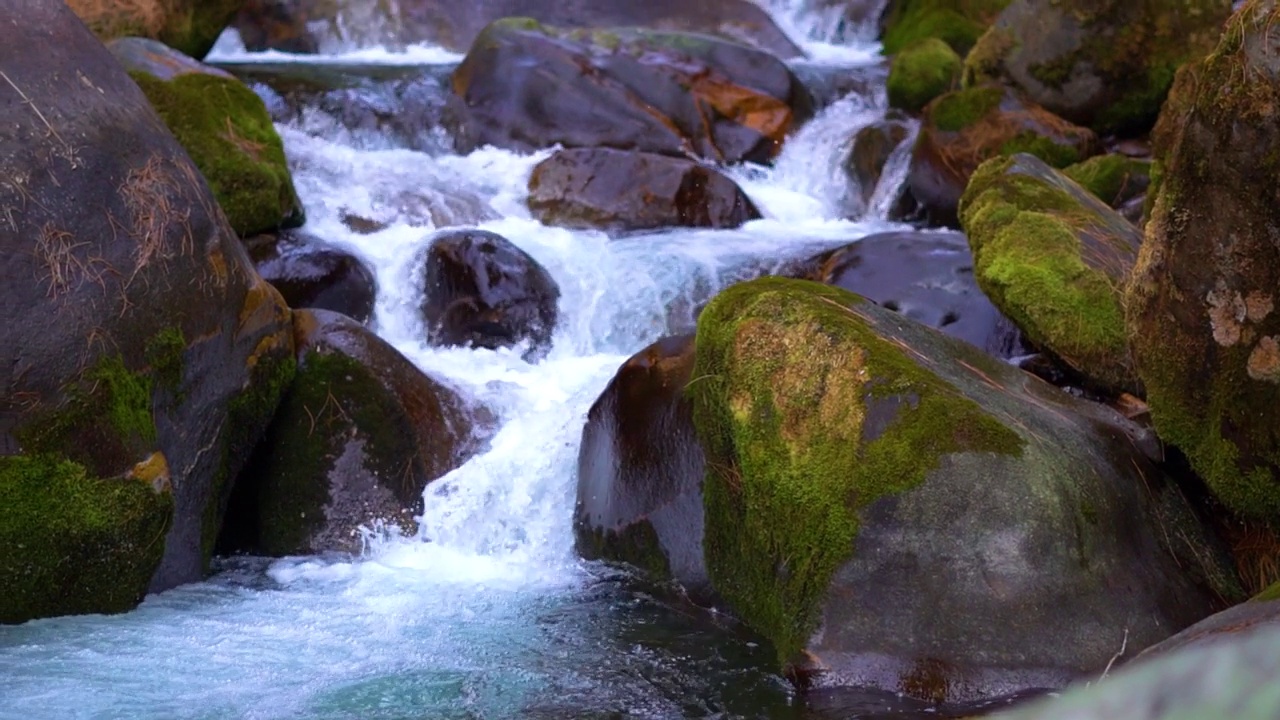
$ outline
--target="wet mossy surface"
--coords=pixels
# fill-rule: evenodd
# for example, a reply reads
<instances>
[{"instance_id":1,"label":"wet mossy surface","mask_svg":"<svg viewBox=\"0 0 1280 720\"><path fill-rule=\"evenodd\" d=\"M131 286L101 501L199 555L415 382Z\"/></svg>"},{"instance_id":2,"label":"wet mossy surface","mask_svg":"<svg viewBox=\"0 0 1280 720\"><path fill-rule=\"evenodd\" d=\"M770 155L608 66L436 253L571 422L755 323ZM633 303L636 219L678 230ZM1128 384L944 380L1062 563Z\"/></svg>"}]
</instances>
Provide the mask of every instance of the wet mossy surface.
<instances>
[{"instance_id":1,"label":"wet mossy surface","mask_svg":"<svg viewBox=\"0 0 1280 720\"><path fill-rule=\"evenodd\" d=\"M893 60L887 82L887 91L891 106L913 112L918 112L931 100L958 86L962 62L961 58L944 42L935 38L927 38L904 48Z\"/></svg>"},{"instance_id":2,"label":"wet mossy surface","mask_svg":"<svg viewBox=\"0 0 1280 720\"><path fill-rule=\"evenodd\" d=\"M1068 191L1067 179L1024 155L989 160L974 173L961 203L961 219L974 254L976 278L985 293L1012 319L1031 341L1050 350L1072 368L1102 386L1115 389L1136 389L1137 383L1129 353L1122 294L1123 281L1136 256L1139 234L1099 201L1092 206L1082 201L1083 189Z\"/></svg>"},{"instance_id":3,"label":"wet mossy surface","mask_svg":"<svg viewBox=\"0 0 1280 720\"><path fill-rule=\"evenodd\" d=\"M130 610L140 602L161 559L174 505L169 491L157 492L147 478L99 479L77 463L45 455L0 457L0 588L0 623L17 623L35 618L88 613L118 613Z\"/></svg>"},{"instance_id":4,"label":"wet mossy surface","mask_svg":"<svg viewBox=\"0 0 1280 720\"><path fill-rule=\"evenodd\" d=\"M284 227L295 227L302 224L304 216L288 170L282 144L263 102L254 92L237 80L217 74L187 73L165 82L140 72L131 72L131 76L201 171L235 231L243 237Z\"/></svg>"},{"instance_id":5,"label":"wet mossy surface","mask_svg":"<svg viewBox=\"0 0 1280 720\"><path fill-rule=\"evenodd\" d=\"M937 99L929 110L929 117L938 129L947 132L959 132L971 126L999 107L1005 91L999 87L970 88L947 94Z\"/></svg>"},{"instance_id":6,"label":"wet mossy surface","mask_svg":"<svg viewBox=\"0 0 1280 720\"><path fill-rule=\"evenodd\" d=\"M968 53L990 24L1012 0L894 0L887 9L882 40L884 53L893 55L916 42L928 38L936 38L948 43L961 57Z\"/></svg>"},{"instance_id":7,"label":"wet mossy surface","mask_svg":"<svg viewBox=\"0 0 1280 720\"><path fill-rule=\"evenodd\" d=\"M1129 197L1133 197L1149 184L1152 173L1152 164L1150 160L1130 158L1119 154L1108 154L1094 157L1063 169L1064 174L1088 190L1101 200L1113 206Z\"/></svg>"},{"instance_id":8,"label":"wet mossy surface","mask_svg":"<svg viewBox=\"0 0 1280 720\"><path fill-rule=\"evenodd\" d=\"M576 539L578 552L587 559L605 559L629 564L642 571L648 578L658 581L667 581L672 579L671 567L667 556L662 547L660 539L651 522L641 521L626 525L621 532L595 527L590 528L576 527Z\"/></svg>"},{"instance_id":9,"label":"wet mossy surface","mask_svg":"<svg viewBox=\"0 0 1280 720\"><path fill-rule=\"evenodd\" d=\"M796 659L815 627L817 609L835 570L856 551L860 511L880 498L912 489L950 452L1021 453L1021 438L912 359L907 350L879 336L857 312L862 299L843 290L806 281L769 278L736 285L717 295L698 321L696 366L685 395L691 399L697 432L706 452L708 472L704 484L706 527L705 554L713 587L748 624L772 642L783 665Z\"/></svg>"}]
</instances>

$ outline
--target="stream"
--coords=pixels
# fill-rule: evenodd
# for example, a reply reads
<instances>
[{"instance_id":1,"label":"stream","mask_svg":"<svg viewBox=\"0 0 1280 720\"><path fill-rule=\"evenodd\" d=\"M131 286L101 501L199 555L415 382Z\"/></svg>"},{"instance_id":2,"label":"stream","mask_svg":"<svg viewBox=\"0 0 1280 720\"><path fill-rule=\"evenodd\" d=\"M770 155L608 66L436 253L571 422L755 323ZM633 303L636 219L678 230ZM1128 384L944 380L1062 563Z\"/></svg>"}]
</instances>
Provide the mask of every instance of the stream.
<instances>
[{"instance_id":1,"label":"stream","mask_svg":"<svg viewBox=\"0 0 1280 720\"><path fill-rule=\"evenodd\" d=\"M859 220L847 220L849 186L841 166L854 133L886 112L883 86L833 102L789 141L774 166L729 169L766 217L736 230L676 230L612 239L603 233L544 227L523 206L529 172L548 152L525 156L490 148L456 156L441 138L426 138L410 150L393 138L350 133L321 111L278 126L309 219L304 231L362 257L377 276L379 289L373 328L417 365L494 409L500 426L487 450L429 487L416 535L368 527L362 556L220 559L210 580L150 596L130 614L46 619L0 629L0 720L43 718L254 718L817 718L938 717L947 713L892 694L850 692L834 698L799 698L774 669L771 649L725 619L676 604L618 568L581 561L574 553L571 527L578 446L587 410L625 359L661 335L690 326L693 309L730 283L876 232L903 227L883 219L906 170L904 157L895 158ZM549 356L534 365L519 351L427 347L418 311L422 290L417 270L433 232L448 224L475 225L507 237L546 267L561 287L560 321ZM770 8L781 26L807 50L809 72L854 71L880 62L873 30L840 28L833 14L806 11L798 0L775 0ZM461 58L431 46L394 52L368 47L314 57L246 53L229 31L209 59L220 64L285 63L393 65L439 72ZM382 229L360 235L343 221L350 215L378 219Z\"/></svg>"}]
</instances>

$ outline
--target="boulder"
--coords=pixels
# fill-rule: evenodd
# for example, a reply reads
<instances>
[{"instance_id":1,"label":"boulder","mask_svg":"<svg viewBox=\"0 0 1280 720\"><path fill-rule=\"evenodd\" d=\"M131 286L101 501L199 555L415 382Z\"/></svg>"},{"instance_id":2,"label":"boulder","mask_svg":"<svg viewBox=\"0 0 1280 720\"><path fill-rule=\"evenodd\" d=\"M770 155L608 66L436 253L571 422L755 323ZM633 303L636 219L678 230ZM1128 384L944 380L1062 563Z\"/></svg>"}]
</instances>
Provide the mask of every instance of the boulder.
<instances>
[{"instance_id":1,"label":"boulder","mask_svg":"<svg viewBox=\"0 0 1280 720\"><path fill-rule=\"evenodd\" d=\"M398 46L426 42L464 53L488 24L507 17L528 17L547 24L592 28L635 26L660 30L716 34L760 48L781 58L797 58L804 53L780 30L764 10L748 0L701 0L695 3L676 0L612 0L603 3L590 0L473 0L465 3L452 0L419 0L397 3L370 3L365 0L247 0L235 23L248 50L273 49L298 53L330 52L355 46Z\"/></svg>"},{"instance_id":2,"label":"boulder","mask_svg":"<svg viewBox=\"0 0 1280 720\"><path fill-rule=\"evenodd\" d=\"M422 306L428 341L436 345L471 345L487 349L529 343L524 357L531 360L541 357L549 348L558 317L559 287L549 273L529 255L502 236L481 230L459 230L442 232L432 240L427 250L424 265L424 296Z\"/></svg>"},{"instance_id":3,"label":"boulder","mask_svg":"<svg viewBox=\"0 0 1280 720\"><path fill-rule=\"evenodd\" d=\"M617 232L656 229L675 226L721 228L736 228L746 221L760 217L759 211L736 183L717 169L687 159L604 148L577 148L559 151L535 167L529 181L528 206L533 215L545 224L575 228L594 228Z\"/></svg>"},{"instance_id":4,"label":"boulder","mask_svg":"<svg viewBox=\"0 0 1280 720\"><path fill-rule=\"evenodd\" d=\"M23 537L0 545L0 616L7 622L72 612L113 612L128 609L148 590L162 590L203 578L233 479L270 418L294 368L288 309L275 291L257 275L196 167L110 53L60 0L0 0L7 41L0 44L0 178L0 283L6 320L0 328L0 495L0 527Z\"/></svg>"},{"instance_id":5,"label":"boulder","mask_svg":"<svg viewBox=\"0 0 1280 720\"><path fill-rule=\"evenodd\" d=\"M904 114L890 110L885 117L862 128L855 135L843 167L850 181L852 197L849 205L856 209L856 215L861 215L874 196L884 170L892 155L911 134L910 121Z\"/></svg>"},{"instance_id":6,"label":"boulder","mask_svg":"<svg viewBox=\"0 0 1280 720\"><path fill-rule=\"evenodd\" d=\"M1095 196L1113 208L1120 209L1145 194L1150 183L1152 161L1148 158L1135 158L1116 153L1099 155L1063 169L1063 174L1091 192Z\"/></svg>"},{"instance_id":7,"label":"boulder","mask_svg":"<svg viewBox=\"0 0 1280 720\"><path fill-rule=\"evenodd\" d=\"M579 453L577 494L574 526L578 552L588 559L607 559L630 563L657 578L675 580L691 598L706 604L714 601L702 553L703 521L702 477L704 472L703 454L694 432L689 404L684 394L694 362L692 334L662 338L626 361L588 412Z\"/></svg>"},{"instance_id":8,"label":"boulder","mask_svg":"<svg viewBox=\"0 0 1280 720\"><path fill-rule=\"evenodd\" d=\"M893 55L910 45L925 38L938 38L949 44L960 57L966 55L1010 0L890 0L884 12L882 43L885 54Z\"/></svg>"},{"instance_id":9,"label":"boulder","mask_svg":"<svg viewBox=\"0 0 1280 720\"><path fill-rule=\"evenodd\" d=\"M234 18L245 0L67 0L67 4L103 42L127 36L136 36L158 40L182 53L197 58L203 58L213 46L219 36Z\"/></svg>"},{"instance_id":10,"label":"boulder","mask_svg":"<svg viewBox=\"0 0 1280 720\"><path fill-rule=\"evenodd\" d=\"M278 290L289 307L328 310L347 316L361 323L366 323L372 315L377 293L376 279L372 271L358 258L350 253L304 235L290 234L279 237L265 236L264 242L251 244L251 254L260 276Z\"/></svg>"},{"instance_id":11,"label":"boulder","mask_svg":"<svg viewBox=\"0 0 1280 720\"><path fill-rule=\"evenodd\" d=\"M1085 189L1033 156L1023 154L990 160L975 173L961 202L961 218L973 251L977 283L1001 310L1016 322L1028 340L1050 352L1089 385L1105 391L1141 393L1125 331L1123 285L1135 261L1143 236L1135 227Z\"/></svg>"},{"instance_id":12,"label":"boulder","mask_svg":"<svg viewBox=\"0 0 1280 720\"><path fill-rule=\"evenodd\" d=\"M968 242L963 234L952 232L891 232L868 236L848 245L822 253L809 260L809 279L856 293L892 311L970 343L996 357L1008 359L1024 353L1018 328L1000 313L979 288L974 278L973 261Z\"/></svg>"},{"instance_id":13,"label":"boulder","mask_svg":"<svg viewBox=\"0 0 1280 720\"><path fill-rule=\"evenodd\" d=\"M1098 141L1093 132L1064 121L1007 89L992 86L966 89L940 96L925 108L913 153L907 188L934 225L956 226L958 202L972 174L982 162L991 158L1024 152L1036 155L1058 169L1082 161L1096 152Z\"/></svg>"},{"instance_id":14,"label":"boulder","mask_svg":"<svg viewBox=\"0 0 1280 720\"><path fill-rule=\"evenodd\" d=\"M1233 16L1218 48L1186 76L1191 84L1177 116L1168 118L1171 132L1159 193L1126 295L1127 325L1139 374L1145 385L1153 422L1162 439L1181 448L1218 499L1238 514L1280 524L1280 312L1274 312L1276 290L1280 283L1280 208L1270 195L1279 175L1280 127L1276 122L1280 98L1280 57L1271 50L1280 40L1280 11L1274 2L1253 0Z\"/></svg>"},{"instance_id":15,"label":"boulder","mask_svg":"<svg viewBox=\"0 0 1280 720\"><path fill-rule=\"evenodd\" d=\"M770 641L786 671L804 686L873 686L939 702L973 699L1061 685L1069 679L1102 671L1124 640L1136 653L1211 613L1220 595L1238 592L1233 570L1178 491L1135 446L1152 444L1142 431L1108 408L1074 398L1002 361L842 290L802 281L767 278L733 286L714 298L699 318L694 367L686 391L708 468L704 481L705 562L713 588L735 614Z\"/></svg>"},{"instance_id":16,"label":"boulder","mask_svg":"<svg viewBox=\"0 0 1280 720\"><path fill-rule=\"evenodd\" d=\"M113 41L108 47L142 90L204 176L232 226L241 236L301 225L305 217L289 173L281 141L261 99L232 75L188 58L155 41L134 38Z\"/></svg>"},{"instance_id":17,"label":"boulder","mask_svg":"<svg viewBox=\"0 0 1280 720\"><path fill-rule=\"evenodd\" d=\"M979 84L990 81L1005 81L1021 89L1032 101L1070 121L1090 127L1100 133L1140 133L1151 128L1179 65L1202 56L1212 48L1231 9L1231 0L1098 0L1066 2L1059 0L1013 0L983 36L966 60L966 83Z\"/></svg>"},{"instance_id":18,"label":"boulder","mask_svg":"<svg viewBox=\"0 0 1280 720\"><path fill-rule=\"evenodd\" d=\"M887 90L890 106L912 112L918 112L933 99L947 92L958 89L963 61L948 44L936 38L925 38L905 47L894 56L887 81Z\"/></svg>"},{"instance_id":19,"label":"boulder","mask_svg":"<svg viewBox=\"0 0 1280 720\"><path fill-rule=\"evenodd\" d=\"M224 552L243 551L271 556L360 551L359 527L381 519L412 533L415 515L422 512L422 493L426 485L465 462L480 446L485 423L483 410L471 407L455 390L427 375L387 343L350 318L325 310L299 310L294 313L298 371L266 436L239 479L219 548Z\"/></svg>"},{"instance_id":20,"label":"boulder","mask_svg":"<svg viewBox=\"0 0 1280 720\"><path fill-rule=\"evenodd\" d=\"M631 29L589 31L545 26L524 18L510 18L488 26L453 75L458 146L463 152L486 144L524 152L547 147L608 147L684 157L695 155L718 162L767 161L778 152L786 135L811 115L811 96L786 65L771 54L709 36Z\"/></svg>"}]
</instances>

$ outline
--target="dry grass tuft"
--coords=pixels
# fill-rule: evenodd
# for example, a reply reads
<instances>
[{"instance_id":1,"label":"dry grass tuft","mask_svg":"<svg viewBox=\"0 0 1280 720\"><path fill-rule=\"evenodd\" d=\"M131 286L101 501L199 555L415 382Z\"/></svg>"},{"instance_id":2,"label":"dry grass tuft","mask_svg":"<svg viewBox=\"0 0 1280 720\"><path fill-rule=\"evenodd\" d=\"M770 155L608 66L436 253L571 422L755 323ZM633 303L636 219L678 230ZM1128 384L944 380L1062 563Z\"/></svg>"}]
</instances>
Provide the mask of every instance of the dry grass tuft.
<instances>
[{"instance_id":1,"label":"dry grass tuft","mask_svg":"<svg viewBox=\"0 0 1280 720\"><path fill-rule=\"evenodd\" d=\"M1263 523L1246 522L1231 529L1229 538L1238 573L1247 594L1251 597L1266 589L1280 580L1280 534Z\"/></svg>"},{"instance_id":2,"label":"dry grass tuft","mask_svg":"<svg viewBox=\"0 0 1280 720\"><path fill-rule=\"evenodd\" d=\"M90 246L88 242L76 240L71 232L57 228L52 222L43 225L36 241L34 252L39 272L36 280L48 283L47 297L56 299L79 287L86 279L105 286L103 275L108 268L107 263L100 257L85 257L81 249Z\"/></svg>"},{"instance_id":3,"label":"dry grass tuft","mask_svg":"<svg viewBox=\"0 0 1280 720\"><path fill-rule=\"evenodd\" d=\"M100 37L111 38L127 35L138 35L154 37L164 28L166 19L172 11L174 0L66 0L71 9Z\"/></svg>"}]
</instances>

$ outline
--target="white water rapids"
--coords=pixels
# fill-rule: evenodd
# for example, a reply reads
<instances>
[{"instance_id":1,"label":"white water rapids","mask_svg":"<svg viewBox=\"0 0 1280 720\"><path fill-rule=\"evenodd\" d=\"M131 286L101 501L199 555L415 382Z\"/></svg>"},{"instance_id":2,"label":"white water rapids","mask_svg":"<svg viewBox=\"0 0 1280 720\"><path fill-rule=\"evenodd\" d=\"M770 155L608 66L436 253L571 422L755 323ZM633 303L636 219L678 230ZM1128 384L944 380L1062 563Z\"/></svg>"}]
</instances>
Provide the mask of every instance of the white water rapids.
<instances>
[{"instance_id":1,"label":"white water rapids","mask_svg":"<svg viewBox=\"0 0 1280 720\"><path fill-rule=\"evenodd\" d=\"M488 450L428 488L418 534L409 538L373 533L364 556L230 561L211 580L148 597L139 609L123 615L56 618L0 629L0 720L99 718L451 718L582 717L790 717L788 687L769 671L769 654L747 639L631 590L617 572L575 558L571 528L577 450L587 409L626 357L669 331L669 320L687 321L689 310L728 283L770 266L895 226L880 219L906 168L893 162L863 221L840 219L848 183L840 167L855 131L884 114L883 87L872 97L849 97L827 108L788 142L774 168L732 168L732 173L767 217L734 231L674 231L623 239L541 226L523 206L528 174L545 153L529 157L487 148L466 156L368 148L321 124L279 127L308 218L306 232L358 254L375 271L379 285L374 329L415 363L485 402L500 415L500 428ZM536 365L524 362L519 351L428 348L417 312L421 290L415 271L434 227L397 202L405 193L488 210L479 226L507 237L545 266L561 286L560 321L550 355ZM853 44L833 45L833 15L804 11L797 0L774 0L772 12L818 64L854 67L880 61L872 32L842 32ZM317 58L243 53L229 33L212 59L425 64L459 59L433 47L393 53L373 47ZM385 230L357 235L341 222L345 212L390 221Z\"/></svg>"}]
</instances>

